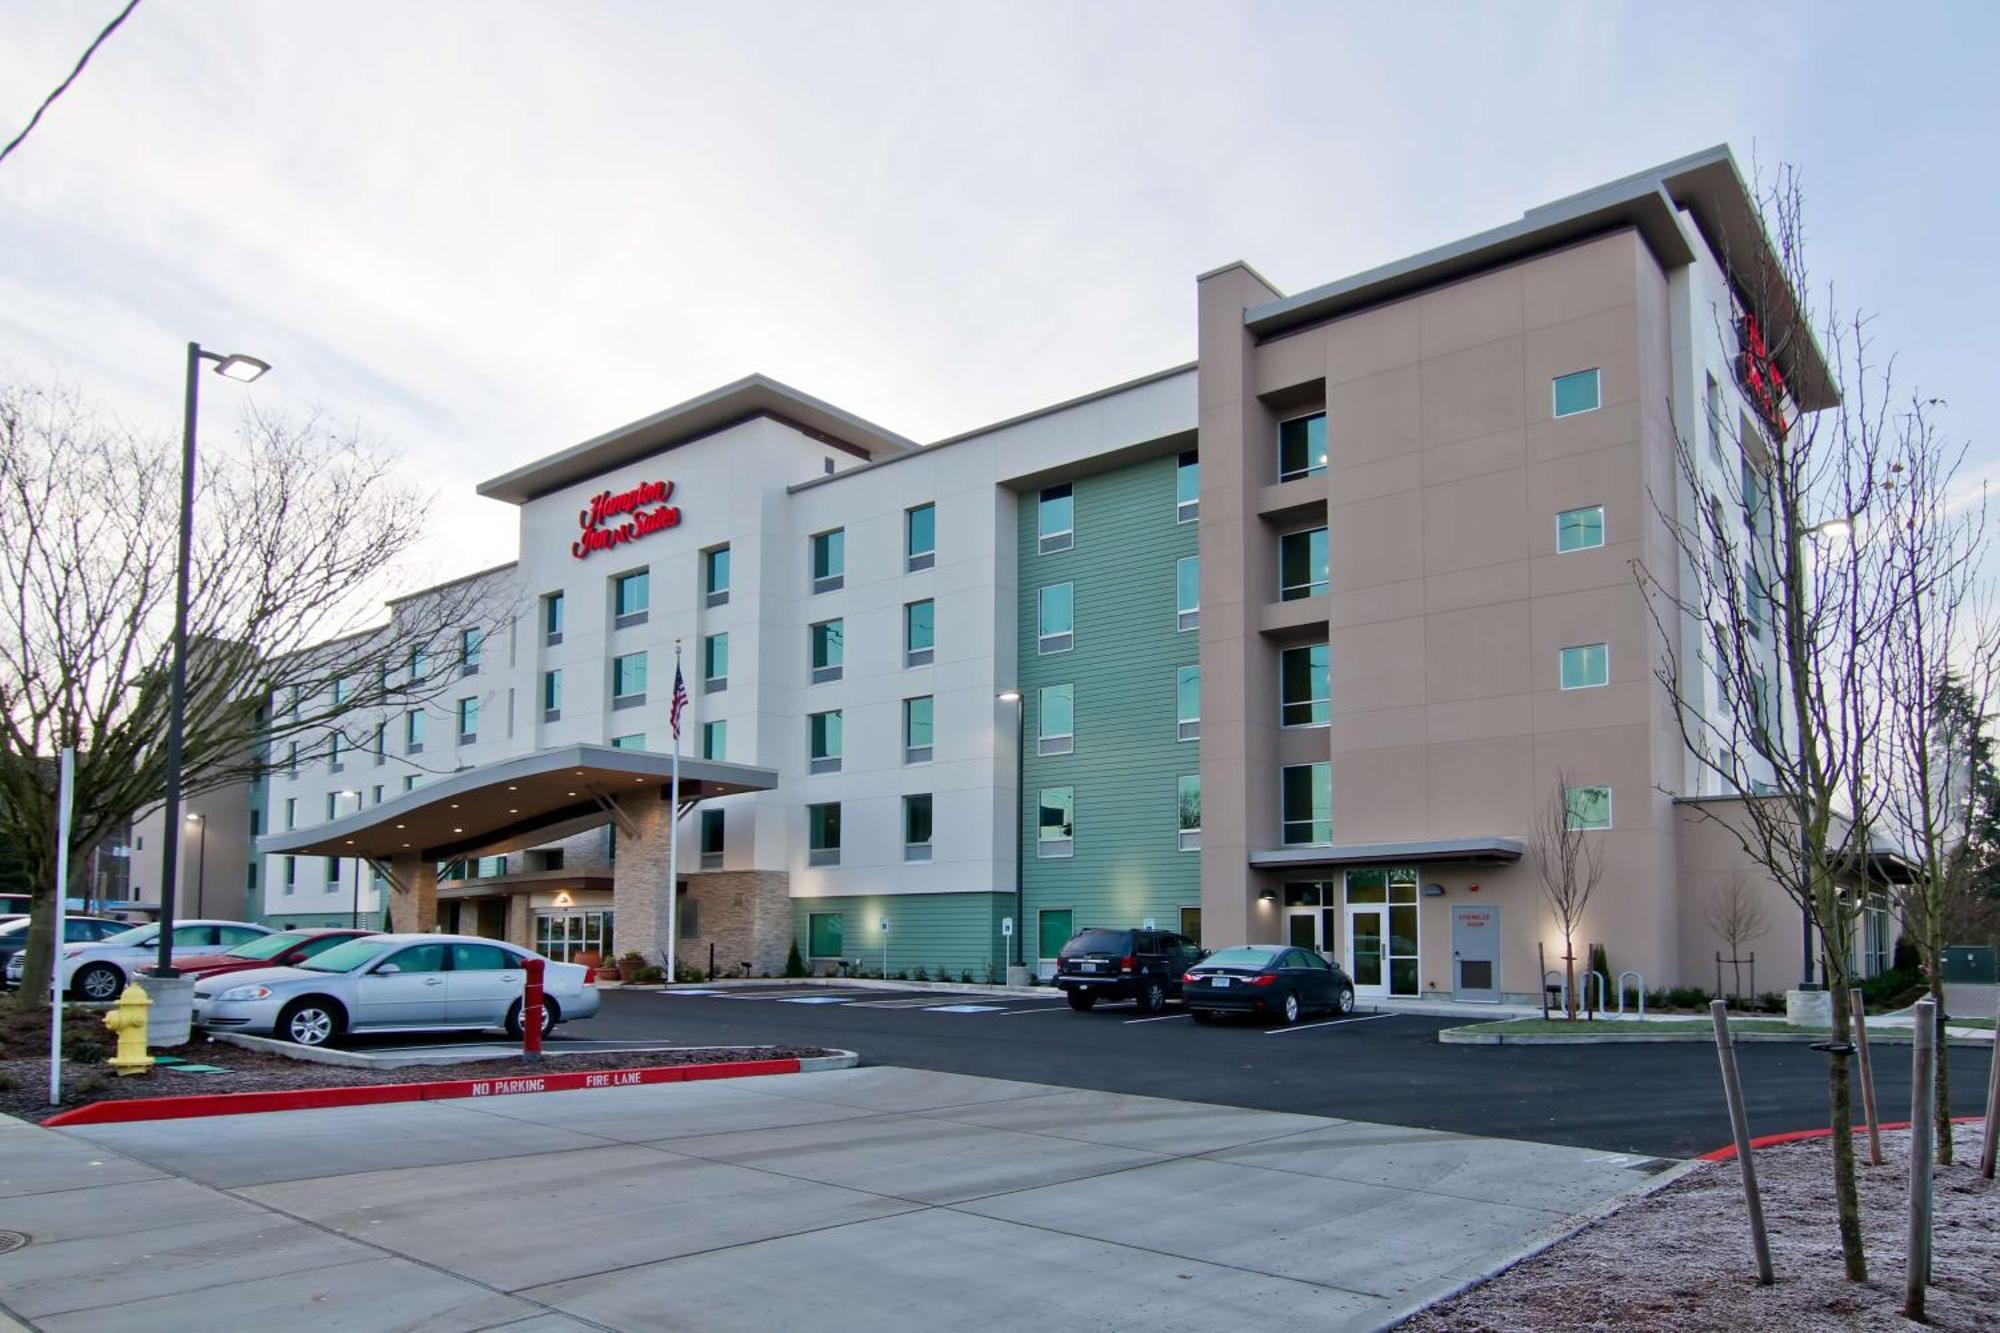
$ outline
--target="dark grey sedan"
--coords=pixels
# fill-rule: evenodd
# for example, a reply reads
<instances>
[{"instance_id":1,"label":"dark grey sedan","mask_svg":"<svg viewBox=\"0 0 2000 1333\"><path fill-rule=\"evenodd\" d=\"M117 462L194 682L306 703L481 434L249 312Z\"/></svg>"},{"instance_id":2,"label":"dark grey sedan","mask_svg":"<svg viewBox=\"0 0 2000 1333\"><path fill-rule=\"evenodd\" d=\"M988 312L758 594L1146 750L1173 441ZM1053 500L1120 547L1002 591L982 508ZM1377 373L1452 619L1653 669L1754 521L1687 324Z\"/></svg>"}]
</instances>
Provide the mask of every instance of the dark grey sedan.
<instances>
[{"instance_id":1,"label":"dark grey sedan","mask_svg":"<svg viewBox=\"0 0 2000 1333\"><path fill-rule=\"evenodd\" d=\"M1216 951L1184 974L1181 998L1197 1023L1211 1021L1219 1014L1249 1014L1291 1024L1311 1010L1346 1015L1354 1010L1355 994L1353 984L1344 971L1315 951L1282 945L1245 945Z\"/></svg>"}]
</instances>

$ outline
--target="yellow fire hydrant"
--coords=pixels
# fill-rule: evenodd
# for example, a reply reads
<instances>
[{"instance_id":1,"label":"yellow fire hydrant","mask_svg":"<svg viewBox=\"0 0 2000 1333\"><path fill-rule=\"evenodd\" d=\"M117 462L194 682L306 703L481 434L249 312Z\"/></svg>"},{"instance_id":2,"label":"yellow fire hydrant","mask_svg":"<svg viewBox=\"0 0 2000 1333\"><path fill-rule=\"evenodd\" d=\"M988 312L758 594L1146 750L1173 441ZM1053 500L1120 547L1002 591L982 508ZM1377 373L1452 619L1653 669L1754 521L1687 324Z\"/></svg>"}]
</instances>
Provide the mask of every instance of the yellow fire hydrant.
<instances>
[{"instance_id":1,"label":"yellow fire hydrant","mask_svg":"<svg viewBox=\"0 0 2000 1333\"><path fill-rule=\"evenodd\" d=\"M140 986L135 983L129 985L121 995L115 1009L105 1014L103 1020L106 1027L117 1034L117 1053L107 1062L122 1076L144 1074L153 1065L153 1059L147 1053L148 1012L151 1004L150 998Z\"/></svg>"}]
</instances>

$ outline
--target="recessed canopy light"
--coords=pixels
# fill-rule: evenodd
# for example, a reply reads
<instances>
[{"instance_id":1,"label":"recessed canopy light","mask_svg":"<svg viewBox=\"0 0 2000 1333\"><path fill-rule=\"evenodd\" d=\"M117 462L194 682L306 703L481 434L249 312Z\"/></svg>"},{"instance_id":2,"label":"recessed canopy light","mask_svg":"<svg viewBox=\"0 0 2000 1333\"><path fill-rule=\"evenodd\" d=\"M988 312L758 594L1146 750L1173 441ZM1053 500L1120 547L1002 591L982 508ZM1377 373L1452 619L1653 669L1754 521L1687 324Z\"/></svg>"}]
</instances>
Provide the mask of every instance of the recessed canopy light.
<instances>
[{"instance_id":1,"label":"recessed canopy light","mask_svg":"<svg viewBox=\"0 0 2000 1333\"><path fill-rule=\"evenodd\" d=\"M510 808L508 813L513 814L519 813L517 808Z\"/></svg>"},{"instance_id":2,"label":"recessed canopy light","mask_svg":"<svg viewBox=\"0 0 2000 1333\"><path fill-rule=\"evenodd\" d=\"M461 828L454 828L453 831L456 834L462 834L464 830Z\"/></svg>"},{"instance_id":3,"label":"recessed canopy light","mask_svg":"<svg viewBox=\"0 0 2000 1333\"><path fill-rule=\"evenodd\" d=\"M511 792L512 791L516 791L518 787L510 785L505 789Z\"/></svg>"},{"instance_id":4,"label":"recessed canopy light","mask_svg":"<svg viewBox=\"0 0 2000 1333\"><path fill-rule=\"evenodd\" d=\"M345 840L345 845L354 845L354 840L350 839Z\"/></svg>"},{"instance_id":5,"label":"recessed canopy light","mask_svg":"<svg viewBox=\"0 0 2000 1333\"><path fill-rule=\"evenodd\" d=\"M576 797L577 793L573 791L567 793L567 796L572 797Z\"/></svg>"},{"instance_id":6,"label":"recessed canopy light","mask_svg":"<svg viewBox=\"0 0 2000 1333\"><path fill-rule=\"evenodd\" d=\"M404 829L405 825L401 823L398 823L393 826L399 830Z\"/></svg>"},{"instance_id":7,"label":"recessed canopy light","mask_svg":"<svg viewBox=\"0 0 2000 1333\"><path fill-rule=\"evenodd\" d=\"M454 809L454 810L459 808L458 803L450 803L449 808Z\"/></svg>"}]
</instances>

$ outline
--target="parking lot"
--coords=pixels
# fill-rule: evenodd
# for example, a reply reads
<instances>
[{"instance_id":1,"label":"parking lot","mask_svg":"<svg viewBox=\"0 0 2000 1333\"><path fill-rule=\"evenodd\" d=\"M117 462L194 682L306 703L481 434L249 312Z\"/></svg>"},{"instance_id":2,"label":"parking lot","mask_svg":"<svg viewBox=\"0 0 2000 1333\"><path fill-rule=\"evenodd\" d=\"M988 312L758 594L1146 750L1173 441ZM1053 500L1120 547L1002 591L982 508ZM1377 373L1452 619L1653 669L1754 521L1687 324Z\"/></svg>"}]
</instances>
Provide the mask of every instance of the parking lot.
<instances>
[{"instance_id":1,"label":"parking lot","mask_svg":"<svg viewBox=\"0 0 2000 1333\"><path fill-rule=\"evenodd\" d=\"M1461 1018L1359 1012L1346 1019L1310 1020L1288 1028L1237 1021L1197 1026L1176 1006L1155 1017L1121 1004L1073 1013L1054 991L1045 999L957 991L826 986L607 993L601 1015L566 1032L597 1040L741 1045L780 1042L856 1049L863 1061L1282 1112L1327 1116L1666 1156L1693 1156L1730 1140L1713 1049L1705 1044L1547 1047L1441 1045L1435 1032L1485 1016L1474 1009ZM1767 1133L1826 1124L1825 1056L1802 1044L1743 1044L1738 1051L1753 1132ZM1989 1052L1953 1047L1954 1100L1962 1114L1980 1110ZM1908 1046L1884 1045L1875 1060L1881 1106L1908 1106Z\"/></svg>"}]
</instances>

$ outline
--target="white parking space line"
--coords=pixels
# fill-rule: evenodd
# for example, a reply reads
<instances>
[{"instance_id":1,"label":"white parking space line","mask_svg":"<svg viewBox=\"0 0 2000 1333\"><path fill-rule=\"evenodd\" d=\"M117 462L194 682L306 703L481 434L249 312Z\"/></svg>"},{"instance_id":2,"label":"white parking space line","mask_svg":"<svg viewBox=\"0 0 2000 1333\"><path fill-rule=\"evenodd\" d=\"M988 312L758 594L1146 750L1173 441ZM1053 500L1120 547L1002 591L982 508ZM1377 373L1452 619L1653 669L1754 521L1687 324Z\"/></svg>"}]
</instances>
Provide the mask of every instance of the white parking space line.
<instances>
[{"instance_id":1,"label":"white parking space line","mask_svg":"<svg viewBox=\"0 0 2000 1333\"><path fill-rule=\"evenodd\" d=\"M839 996L810 996L806 997L788 997L779 999L775 1002L809 1005L834 1004L845 1004L852 1003L847 998Z\"/></svg>"},{"instance_id":2,"label":"white parking space line","mask_svg":"<svg viewBox=\"0 0 2000 1333\"><path fill-rule=\"evenodd\" d=\"M1162 1021L1192 1017L1188 1012L1170 1014L1124 1020L1127 1025L1139 1023Z\"/></svg>"},{"instance_id":3,"label":"white parking space line","mask_svg":"<svg viewBox=\"0 0 2000 1333\"><path fill-rule=\"evenodd\" d=\"M1308 1024L1303 1024L1290 1027L1268 1029L1264 1035L1281 1035L1329 1026L1344 1025L1377 1019L1395 1017L1395 1014L1385 1013L1376 1014L1330 1020Z\"/></svg>"},{"instance_id":4,"label":"white parking space line","mask_svg":"<svg viewBox=\"0 0 2000 1333\"><path fill-rule=\"evenodd\" d=\"M1026 1014L1048 1014L1069 1012L1067 1005L1053 1005L1043 1004L1036 1006L1034 1001L1024 1001L1023 1007L1006 1009L1007 1016Z\"/></svg>"},{"instance_id":5,"label":"white parking space line","mask_svg":"<svg viewBox=\"0 0 2000 1333\"><path fill-rule=\"evenodd\" d=\"M933 1012L960 1013L980 1013L1001 1012L1001 1006L973 1004L952 1004L934 1006L928 1011Z\"/></svg>"}]
</instances>

